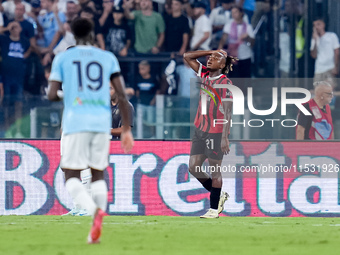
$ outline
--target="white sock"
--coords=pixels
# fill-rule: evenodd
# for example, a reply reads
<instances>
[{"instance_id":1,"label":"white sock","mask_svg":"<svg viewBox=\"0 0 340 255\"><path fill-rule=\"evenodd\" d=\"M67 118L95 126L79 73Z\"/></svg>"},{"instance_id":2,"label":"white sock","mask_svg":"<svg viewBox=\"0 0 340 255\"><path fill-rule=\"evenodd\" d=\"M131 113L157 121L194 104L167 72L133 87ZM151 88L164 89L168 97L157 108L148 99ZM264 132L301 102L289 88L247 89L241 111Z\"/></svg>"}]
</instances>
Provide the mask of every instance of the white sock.
<instances>
[{"instance_id":1,"label":"white sock","mask_svg":"<svg viewBox=\"0 0 340 255\"><path fill-rule=\"evenodd\" d=\"M74 177L69 179L68 179L65 184L67 190L73 199L74 203L80 205L80 207L87 210L90 215L94 216L95 212L96 212L97 206L91 197L88 193L83 185L80 180L80 179Z\"/></svg>"},{"instance_id":2,"label":"white sock","mask_svg":"<svg viewBox=\"0 0 340 255\"><path fill-rule=\"evenodd\" d=\"M89 194L91 195L91 180L92 178L91 169L86 169L82 171L81 172L81 177L82 183L85 187Z\"/></svg>"},{"instance_id":3,"label":"white sock","mask_svg":"<svg viewBox=\"0 0 340 255\"><path fill-rule=\"evenodd\" d=\"M97 206L104 211L106 211L107 205L107 195L108 191L107 190L107 186L105 180L98 180L96 181L91 183L91 189L92 197Z\"/></svg>"}]
</instances>

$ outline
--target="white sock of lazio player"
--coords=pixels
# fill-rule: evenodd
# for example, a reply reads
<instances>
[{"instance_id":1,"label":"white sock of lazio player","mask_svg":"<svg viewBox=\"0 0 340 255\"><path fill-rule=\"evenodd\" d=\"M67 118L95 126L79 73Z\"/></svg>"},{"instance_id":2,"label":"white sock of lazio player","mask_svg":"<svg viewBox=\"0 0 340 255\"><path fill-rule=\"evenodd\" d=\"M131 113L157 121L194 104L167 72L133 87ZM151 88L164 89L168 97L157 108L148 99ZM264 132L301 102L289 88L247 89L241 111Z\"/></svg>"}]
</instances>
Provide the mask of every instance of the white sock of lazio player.
<instances>
[{"instance_id":1,"label":"white sock of lazio player","mask_svg":"<svg viewBox=\"0 0 340 255\"><path fill-rule=\"evenodd\" d=\"M91 195L91 180L92 178L91 169L86 169L82 171L81 172L81 177L82 183L85 187L89 194Z\"/></svg>"},{"instance_id":2,"label":"white sock of lazio player","mask_svg":"<svg viewBox=\"0 0 340 255\"><path fill-rule=\"evenodd\" d=\"M108 191L107 190L107 186L105 180L98 180L96 181L91 183L91 189L92 197L97 206L104 211L106 211L107 205L107 195Z\"/></svg>"},{"instance_id":3,"label":"white sock of lazio player","mask_svg":"<svg viewBox=\"0 0 340 255\"><path fill-rule=\"evenodd\" d=\"M87 210L90 215L94 216L95 212L96 212L97 206L95 202L93 200L80 180L80 179L74 177L69 179L68 179L65 184L67 190L73 199L75 204L79 204L81 208L83 208Z\"/></svg>"}]
</instances>

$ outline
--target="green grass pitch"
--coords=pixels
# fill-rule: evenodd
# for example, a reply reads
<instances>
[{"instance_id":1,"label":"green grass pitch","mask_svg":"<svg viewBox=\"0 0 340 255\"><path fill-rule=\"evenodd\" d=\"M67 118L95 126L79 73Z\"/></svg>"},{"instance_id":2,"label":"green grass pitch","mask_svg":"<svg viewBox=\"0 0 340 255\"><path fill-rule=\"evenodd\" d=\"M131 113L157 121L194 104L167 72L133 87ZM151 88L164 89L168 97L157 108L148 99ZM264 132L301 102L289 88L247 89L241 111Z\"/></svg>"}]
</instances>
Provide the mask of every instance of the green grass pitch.
<instances>
[{"instance_id":1,"label":"green grass pitch","mask_svg":"<svg viewBox=\"0 0 340 255\"><path fill-rule=\"evenodd\" d=\"M29 255L62 255L71 254L112 255L136 254L140 255L159 254L169 254L173 255L182 254L208 255L213 254L228 255L279 254L298 255L307 254L340 254L340 218L264 218L242 217L224 217L217 219L201 219L197 217L138 216L108 216L104 218L101 244L87 245L86 240L91 224L91 217L63 216L0 216L0 255L18 254Z\"/></svg>"}]
</instances>

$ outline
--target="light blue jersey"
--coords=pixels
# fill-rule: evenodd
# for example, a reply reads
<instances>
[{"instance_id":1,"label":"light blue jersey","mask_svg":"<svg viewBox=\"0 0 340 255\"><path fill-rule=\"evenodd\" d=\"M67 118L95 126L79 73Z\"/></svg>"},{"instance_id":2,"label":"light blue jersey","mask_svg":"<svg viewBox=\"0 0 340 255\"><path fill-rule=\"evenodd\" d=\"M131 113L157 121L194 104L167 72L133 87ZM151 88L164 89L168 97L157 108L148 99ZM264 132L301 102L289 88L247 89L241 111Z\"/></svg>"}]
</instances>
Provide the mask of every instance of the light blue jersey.
<instances>
[{"instance_id":1,"label":"light blue jersey","mask_svg":"<svg viewBox=\"0 0 340 255\"><path fill-rule=\"evenodd\" d=\"M51 73L49 80L61 82L64 95L64 107L62 128L64 134L83 132L99 132L110 133L111 123L110 90L109 86L111 74L120 72L119 64L116 58L112 53L90 46L77 46L58 54L53 61Z\"/></svg>"}]
</instances>

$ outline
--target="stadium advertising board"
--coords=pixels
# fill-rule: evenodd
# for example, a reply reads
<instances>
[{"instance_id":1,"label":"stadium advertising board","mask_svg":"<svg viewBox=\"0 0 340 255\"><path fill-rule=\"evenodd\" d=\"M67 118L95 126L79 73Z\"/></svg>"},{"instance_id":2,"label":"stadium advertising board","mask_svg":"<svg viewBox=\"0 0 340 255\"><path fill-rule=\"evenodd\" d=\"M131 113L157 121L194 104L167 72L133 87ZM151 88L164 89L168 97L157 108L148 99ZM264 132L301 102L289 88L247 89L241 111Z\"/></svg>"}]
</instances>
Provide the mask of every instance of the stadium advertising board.
<instances>
[{"instance_id":1,"label":"stadium advertising board","mask_svg":"<svg viewBox=\"0 0 340 255\"><path fill-rule=\"evenodd\" d=\"M229 156L224 157L222 169L224 181L223 189L229 193L230 197L225 206L224 215L231 216L340 216L339 193L339 168L340 156L337 142L233 142ZM187 170L189 158L190 142L184 141L175 142L165 141L136 141L132 154L122 154L119 142L111 142L110 163L105 176L109 189L107 213L111 215L201 215L209 207L208 195L195 178L189 175ZM64 178L59 166L59 140L2 140L0 146L0 215L28 215L32 214L47 215L61 215L73 206L71 200L64 187ZM202 171L208 170L215 171L202 166Z\"/></svg>"}]
</instances>

